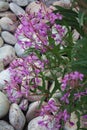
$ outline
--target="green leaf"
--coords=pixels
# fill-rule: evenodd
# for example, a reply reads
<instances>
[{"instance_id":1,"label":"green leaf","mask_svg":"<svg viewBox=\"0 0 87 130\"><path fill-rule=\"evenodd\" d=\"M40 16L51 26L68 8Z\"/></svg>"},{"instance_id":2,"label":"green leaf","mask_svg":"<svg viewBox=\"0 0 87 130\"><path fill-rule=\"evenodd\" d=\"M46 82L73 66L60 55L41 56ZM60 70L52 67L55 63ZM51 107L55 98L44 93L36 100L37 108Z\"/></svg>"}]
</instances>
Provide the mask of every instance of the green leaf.
<instances>
[{"instance_id":1,"label":"green leaf","mask_svg":"<svg viewBox=\"0 0 87 130\"><path fill-rule=\"evenodd\" d=\"M66 16L70 17L68 16L73 17L77 17L78 15L79 14L71 9L67 9L57 5L55 6L58 11ZM55 11L54 10L54 12L55 12Z\"/></svg>"},{"instance_id":2,"label":"green leaf","mask_svg":"<svg viewBox=\"0 0 87 130\"><path fill-rule=\"evenodd\" d=\"M42 105L42 104L45 100L45 98L47 97L43 96L40 101L40 103L38 109L40 109Z\"/></svg>"},{"instance_id":3,"label":"green leaf","mask_svg":"<svg viewBox=\"0 0 87 130\"><path fill-rule=\"evenodd\" d=\"M78 19L78 13L72 10L73 9L68 9L58 6L54 6L56 7L56 11L55 9L54 13L60 12L61 15L62 13L63 19L61 20L56 20L56 23L62 25L66 26L67 28L69 26L73 28L74 29L75 29L82 35L84 35L84 33L81 26L80 25L78 21L79 17Z\"/></svg>"},{"instance_id":4,"label":"green leaf","mask_svg":"<svg viewBox=\"0 0 87 130\"><path fill-rule=\"evenodd\" d=\"M76 43L76 46L75 44L72 50L72 60L71 64L72 66L72 70L76 71L74 70L76 70L84 74L87 74L87 38L84 38L80 40Z\"/></svg>"},{"instance_id":5,"label":"green leaf","mask_svg":"<svg viewBox=\"0 0 87 130\"><path fill-rule=\"evenodd\" d=\"M79 22L80 26L83 26L84 22L84 17L85 13L80 11L79 12L79 16L78 14L79 18Z\"/></svg>"}]
</instances>

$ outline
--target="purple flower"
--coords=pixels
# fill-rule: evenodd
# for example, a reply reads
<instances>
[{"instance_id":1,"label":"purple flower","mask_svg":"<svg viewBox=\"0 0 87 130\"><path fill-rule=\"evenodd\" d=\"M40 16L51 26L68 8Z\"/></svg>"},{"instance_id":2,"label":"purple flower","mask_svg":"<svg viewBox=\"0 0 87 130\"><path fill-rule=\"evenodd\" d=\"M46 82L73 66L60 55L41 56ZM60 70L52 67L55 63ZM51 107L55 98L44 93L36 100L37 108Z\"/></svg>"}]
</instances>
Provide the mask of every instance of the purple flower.
<instances>
[{"instance_id":1,"label":"purple flower","mask_svg":"<svg viewBox=\"0 0 87 130\"><path fill-rule=\"evenodd\" d=\"M73 88L81 85L78 83L83 80L84 76L84 75L76 71L75 72L71 72L71 73L65 75L61 82L62 83L61 86L61 90L63 91L68 88L66 87L68 86Z\"/></svg>"},{"instance_id":2,"label":"purple flower","mask_svg":"<svg viewBox=\"0 0 87 130\"><path fill-rule=\"evenodd\" d=\"M45 66L47 63L48 62L44 60L40 60L36 55L32 53L33 54L31 54L28 56L24 58L18 58L12 61L11 65L10 63L10 67L9 69L11 77L11 81L10 83L6 83L7 86L6 89L9 99L13 102L17 100L23 96L23 97L27 97L27 99L30 93L30 89L34 89L37 88L40 82L39 77L38 79L40 72L42 72L43 71ZM13 92L15 91L15 96Z\"/></svg>"},{"instance_id":3,"label":"purple flower","mask_svg":"<svg viewBox=\"0 0 87 130\"><path fill-rule=\"evenodd\" d=\"M67 93L63 95L60 99L62 101L68 104L69 104L69 99L68 99L70 95L70 93L68 91Z\"/></svg>"}]
</instances>

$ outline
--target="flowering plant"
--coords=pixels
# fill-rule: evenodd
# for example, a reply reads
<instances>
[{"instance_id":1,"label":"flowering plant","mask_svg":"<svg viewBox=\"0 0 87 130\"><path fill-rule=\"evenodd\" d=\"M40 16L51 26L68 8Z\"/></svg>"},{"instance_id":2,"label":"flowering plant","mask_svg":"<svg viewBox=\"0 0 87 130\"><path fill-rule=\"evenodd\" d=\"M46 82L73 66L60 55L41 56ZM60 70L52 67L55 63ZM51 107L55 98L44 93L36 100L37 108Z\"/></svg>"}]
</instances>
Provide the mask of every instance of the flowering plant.
<instances>
[{"instance_id":1,"label":"flowering plant","mask_svg":"<svg viewBox=\"0 0 87 130\"><path fill-rule=\"evenodd\" d=\"M80 124L81 117L83 118L87 118L87 76L86 78L87 70L86 72L87 65L87 60L86 56L87 50L86 44L87 40L85 30L84 32L83 24L86 20L86 16L81 14L79 10L75 11L74 12L73 8L69 9L57 6L54 7L57 9L53 10L47 11L46 7L41 1L41 8L38 13L30 14L29 13L24 16L20 16L20 25L16 32L16 37L20 45L25 49L25 53L23 58L16 59L12 62L10 66L11 78L11 82L7 86L6 90L8 95L12 102L17 102L18 99L22 97L27 99L31 98L31 95L36 95L40 96L41 100L40 107L41 105L40 116L45 116L49 117L45 120L39 121L39 125L45 125L49 129L62 130L67 122L73 127L74 123L71 119L71 115L73 112L76 114L78 121L76 122L77 126L77 130L85 129L83 125L83 129ZM79 33L79 38L75 39L74 36L74 29ZM49 122L53 122L52 128L49 128ZM42 106L42 102L45 101L46 105ZM24 40L20 38L24 36ZM76 2L72 4L77 4ZM15 94L13 93L15 90ZM82 23L79 22L82 21ZM45 83L48 82L48 84Z\"/></svg>"}]
</instances>

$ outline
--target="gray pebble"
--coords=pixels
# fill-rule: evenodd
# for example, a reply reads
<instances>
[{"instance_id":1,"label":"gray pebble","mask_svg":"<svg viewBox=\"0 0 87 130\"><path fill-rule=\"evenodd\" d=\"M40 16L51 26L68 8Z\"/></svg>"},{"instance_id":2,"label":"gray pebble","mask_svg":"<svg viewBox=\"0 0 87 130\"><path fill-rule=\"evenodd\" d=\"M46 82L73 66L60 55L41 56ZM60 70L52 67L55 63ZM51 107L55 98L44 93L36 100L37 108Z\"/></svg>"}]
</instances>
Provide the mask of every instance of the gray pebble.
<instances>
[{"instance_id":1,"label":"gray pebble","mask_svg":"<svg viewBox=\"0 0 87 130\"><path fill-rule=\"evenodd\" d=\"M0 130L14 130L14 128L9 124L5 121L4 120L0 120Z\"/></svg>"},{"instance_id":2,"label":"gray pebble","mask_svg":"<svg viewBox=\"0 0 87 130\"><path fill-rule=\"evenodd\" d=\"M14 3L10 3L9 5L11 10L15 15L19 16L20 15L24 15L25 13L25 12L21 7Z\"/></svg>"},{"instance_id":3,"label":"gray pebble","mask_svg":"<svg viewBox=\"0 0 87 130\"><path fill-rule=\"evenodd\" d=\"M26 6L27 5L29 0L12 0L12 2L13 2L20 6Z\"/></svg>"},{"instance_id":4,"label":"gray pebble","mask_svg":"<svg viewBox=\"0 0 87 130\"><path fill-rule=\"evenodd\" d=\"M7 11L9 9L9 5L8 2L0 1L0 12L3 11Z\"/></svg>"},{"instance_id":5,"label":"gray pebble","mask_svg":"<svg viewBox=\"0 0 87 130\"><path fill-rule=\"evenodd\" d=\"M16 103L13 103L10 108L9 115L9 120L11 124L15 129L16 130L22 130L25 124L25 117L23 113L19 107Z\"/></svg>"},{"instance_id":6,"label":"gray pebble","mask_svg":"<svg viewBox=\"0 0 87 130\"><path fill-rule=\"evenodd\" d=\"M3 31L1 34L2 37L6 43L13 45L15 45L17 41L14 35L13 36L10 32L6 31Z\"/></svg>"},{"instance_id":7,"label":"gray pebble","mask_svg":"<svg viewBox=\"0 0 87 130\"><path fill-rule=\"evenodd\" d=\"M0 47L2 47L4 43L4 42L3 40L1 36L0 39Z\"/></svg>"},{"instance_id":8,"label":"gray pebble","mask_svg":"<svg viewBox=\"0 0 87 130\"><path fill-rule=\"evenodd\" d=\"M16 56L15 55L15 51L13 47L9 45L7 45L0 48L0 62L3 62L5 66L9 64Z\"/></svg>"},{"instance_id":9,"label":"gray pebble","mask_svg":"<svg viewBox=\"0 0 87 130\"><path fill-rule=\"evenodd\" d=\"M9 108L9 102L5 94L0 91L0 119L5 116L8 112Z\"/></svg>"},{"instance_id":10,"label":"gray pebble","mask_svg":"<svg viewBox=\"0 0 87 130\"><path fill-rule=\"evenodd\" d=\"M15 25L11 19L7 17L4 17L0 19L0 25L2 29L3 30L13 32L15 31L17 27Z\"/></svg>"}]
</instances>

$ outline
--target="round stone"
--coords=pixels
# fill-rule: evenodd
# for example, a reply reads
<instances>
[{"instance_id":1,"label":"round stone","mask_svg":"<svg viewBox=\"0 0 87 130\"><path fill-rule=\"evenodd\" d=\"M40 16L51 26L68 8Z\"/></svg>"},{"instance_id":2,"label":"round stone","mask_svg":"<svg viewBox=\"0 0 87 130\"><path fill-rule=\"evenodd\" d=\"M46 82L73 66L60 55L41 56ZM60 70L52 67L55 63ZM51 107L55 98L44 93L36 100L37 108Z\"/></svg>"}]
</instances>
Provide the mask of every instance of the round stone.
<instances>
[{"instance_id":1,"label":"round stone","mask_svg":"<svg viewBox=\"0 0 87 130\"><path fill-rule=\"evenodd\" d=\"M9 108L9 102L5 94L0 91L0 119L5 116L8 112Z\"/></svg>"},{"instance_id":2,"label":"round stone","mask_svg":"<svg viewBox=\"0 0 87 130\"><path fill-rule=\"evenodd\" d=\"M37 117L30 121L28 125L28 130L48 130L48 128L44 126L39 125L38 122L40 121L47 120L49 118L47 116L43 118L44 117L38 116L40 117ZM49 125L49 130L53 130L52 129L54 122L55 121L50 122L52 123L49 122L48 127ZM58 130L58 128L54 128L54 130Z\"/></svg>"},{"instance_id":3,"label":"round stone","mask_svg":"<svg viewBox=\"0 0 87 130\"><path fill-rule=\"evenodd\" d=\"M3 40L1 36L0 39L0 47L2 47L4 43L4 42Z\"/></svg>"},{"instance_id":4,"label":"round stone","mask_svg":"<svg viewBox=\"0 0 87 130\"><path fill-rule=\"evenodd\" d=\"M6 17L2 17L0 20L0 25L2 29L3 30L13 32L15 31L17 27L16 26L10 18Z\"/></svg>"},{"instance_id":5,"label":"round stone","mask_svg":"<svg viewBox=\"0 0 87 130\"><path fill-rule=\"evenodd\" d=\"M36 2L31 2L26 8L26 12L35 13L37 13L41 8L41 4L37 4Z\"/></svg>"},{"instance_id":6,"label":"round stone","mask_svg":"<svg viewBox=\"0 0 87 130\"><path fill-rule=\"evenodd\" d=\"M9 5L8 2L0 1L0 12L5 11L9 9Z\"/></svg>"},{"instance_id":7,"label":"round stone","mask_svg":"<svg viewBox=\"0 0 87 130\"><path fill-rule=\"evenodd\" d=\"M16 103L13 103L10 108L9 115L9 119L10 123L15 129L16 130L22 130L25 124L25 117L23 113L19 107Z\"/></svg>"},{"instance_id":8,"label":"round stone","mask_svg":"<svg viewBox=\"0 0 87 130\"><path fill-rule=\"evenodd\" d=\"M15 55L15 51L13 47L9 45L6 45L0 48L0 62L3 62L5 67L7 65L16 57Z\"/></svg>"},{"instance_id":9,"label":"round stone","mask_svg":"<svg viewBox=\"0 0 87 130\"><path fill-rule=\"evenodd\" d=\"M29 106L28 110L26 114L26 118L28 122L32 120L33 118L37 117L36 112L38 109L40 102L41 101L38 101L31 103Z\"/></svg>"},{"instance_id":10,"label":"round stone","mask_svg":"<svg viewBox=\"0 0 87 130\"><path fill-rule=\"evenodd\" d=\"M6 69L0 72L0 90L3 90L6 86L6 82L5 82L6 80L9 84L10 83L11 77L10 78L10 73L9 69ZM0 62L1 65L2 62ZM3 65L4 64L2 64L2 65Z\"/></svg>"},{"instance_id":11,"label":"round stone","mask_svg":"<svg viewBox=\"0 0 87 130\"><path fill-rule=\"evenodd\" d=\"M4 65L1 61L0 64L0 72L4 70Z\"/></svg>"},{"instance_id":12,"label":"round stone","mask_svg":"<svg viewBox=\"0 0 87 130\"><path fill-rule=\"evenodd\" d=\"M14 128L9 124L5 121L4 120L0 120L0 130L14 130Z\"/></svg>"},{"instance_id":13,"label":"round stone","mask_svg":"<svg viewBox=\"0 0 87 130\"><path fill-rule=\"evenodd\" d=\"M4 12L0 12L0 17L2 18L3 17L7 17L9 18L14 22L18 21L17 20L17 18L15 14L10 11L6 11Z\"/></svg>"},{"instance_id":14,"label":"round stone","mask_svg":"<svg viewBox=\"0 0 87 130\"><path fill-rule=\"evenodd\" d=\"M7 31L3 31L1 34L2 37L6 43L13 45L15 45L17 41L15 36L11 34L11 33Z\"/></svg>"},{"instance_id":15,"label":"round stone","mask_svg":"<svg viewBox=\"0 0 87 130\"><path fill-rule=\"evenodd\" d=\"M48 130L45 126L41 126L37 123L42 120L43 120L42 117L38 116L40 117L37 117L30 121L28 125L28 130Z\"/></svg>"},{"instance_id":16,"label":"round stone","mask_svg":"<svg viewBox=\"0 0 87 130\"><path fill-rule=\"evenodd\" d=\"M12 2L13 2L20 6L26 6L28 4L28 0L12 0Z\"/></svg>"},{"instance_id":17,"label":"round stone","mask_svg":"<svg viewBox=\"0 0 87 130\"><path fill-rule=\"evenodd\" d=\"M14 3L10 3L9 5L11 10L15 15L19 16L20 15L24 15L25 13L25 12L21 7Z\"/></svg>"},{"instance_id":18,"label":"round stone","mask_svg":"<svg viewBox=\"0 0 87 130\"><path fill-rule=\"evenodd\" d=\"M15 49L15 51L18 57L23 57L24 53L25 50L21 47L21 44L20 46L17 42L14 47Z\"/></svg>"},{"instance_id":19,"label":"round stone","mask_svg":"<svg viewBox=\"0 0 87 130\"><path fill-rule=\"evenodd\" d=\"M53 2L53 5L56 5L69 8L71 4L71 1L69 0L59 0L61 1L57 1Z\"/></svg>"}]
</instances>

